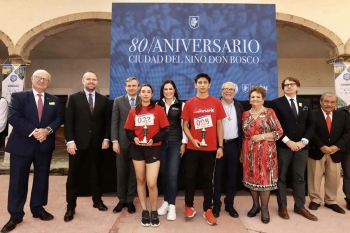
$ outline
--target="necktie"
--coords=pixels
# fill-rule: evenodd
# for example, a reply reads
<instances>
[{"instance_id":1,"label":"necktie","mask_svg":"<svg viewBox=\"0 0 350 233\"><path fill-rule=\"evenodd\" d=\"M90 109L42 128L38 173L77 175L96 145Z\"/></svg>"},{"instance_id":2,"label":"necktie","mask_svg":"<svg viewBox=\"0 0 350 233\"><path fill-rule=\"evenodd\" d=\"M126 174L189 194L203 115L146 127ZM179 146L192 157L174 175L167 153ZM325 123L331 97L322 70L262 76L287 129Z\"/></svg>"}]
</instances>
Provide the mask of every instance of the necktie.
<instances>
[{"instance_id":1,"label":"necktie","mask_svg":"<svg viewBox=\"0 0 350 233\"><path fill-rule=\"evenodd\" d=\"M331 131L331 126L332 122L330 117L330 113L326 113L327 117L326 115L326 122L329 134Z\"/></svg>"},{"instance_id":2,"label":"necktie","mask_svg":"<svg viewBox=\"0 0 350 233\"><path fill-rule=\"evenodd\" d=\"M135 98L131 98L131 102L130 106L133 107L134 107L135 103Z\"/></svg>"},{"instance_id":3,"label":"necktie","mask_svg":"<svg viewBox=\"0 0 350 233\"><path fill-rule=\"evenodd\" d=\"M42 97L41 99L42 94L37 94L39 98L38 99L38 112L39 122L40 124L43 110L43 104Z\"/></svg>"},{"instance_id":4,"label":"necktie","mask_svg":"<svg viewBox=\"0 0 350 233\"><path fill-rule=\"evenodd\" d=\"M93 111L93 100L91 92L89 95L89 99L88 100L91 113L92 115Z\"/></svg>"},{"instance_id":5,"label":"necktie","mask_svg":"<svg viewBox=\"0 0 350 233\"><path fill-rule=\"evenodd\" d=\"M292 111L295 117L296 118L297 118L297 114L298 116L297 111L294 103L294 99L290 99L291 103L291 105Z\"/></svg>"}]
</instances>

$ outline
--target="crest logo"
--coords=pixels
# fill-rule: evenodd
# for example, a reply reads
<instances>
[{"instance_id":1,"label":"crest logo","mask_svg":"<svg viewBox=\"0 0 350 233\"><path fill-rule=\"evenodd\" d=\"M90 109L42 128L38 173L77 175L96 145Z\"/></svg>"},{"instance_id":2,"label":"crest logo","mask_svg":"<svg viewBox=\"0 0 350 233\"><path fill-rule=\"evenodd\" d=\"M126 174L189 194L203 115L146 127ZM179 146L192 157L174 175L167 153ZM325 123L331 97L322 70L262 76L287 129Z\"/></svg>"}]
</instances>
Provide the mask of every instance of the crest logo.
<instances>
[{"instance_id":1,"label":"crest logo","mask_svg":"<svg viewBox=\"0 0 350 233\"><path fill-rule=\"evenodd\" d=\"M244 93L248 93L250 88L249 89L250 85L248 84L242 84L242 90Z\"/></svg>"},{"instance_id":2,"label":"crest logo","mask_svg":"<svg viewBox=\"0 0 350 233\"><path fill-rule=\"evenodd\" d=\"M343 75L343 79L347 81L350 80L350 74L348 73L347 73Z\"/></svg>"},{"instance_id":3,"label":"crest logo","mask_svg":"<svg viewBox=\"0 0 350 233\"><path fill-rule=\"evenodd\" d=\"M10 81L15 82L17 80L17 76L16 75L12 75L10 78Z\"/></svg>"},{"instance_id":4,"label":"crest logo","mask_svg":"<svg viewBox=\"0 0 350 233\"><path fill-rule=\"evenodd\" d=\"M193 29L195 29L199 27L199 16L189 16L189 26Z\"/></svg>"}]
</instances>

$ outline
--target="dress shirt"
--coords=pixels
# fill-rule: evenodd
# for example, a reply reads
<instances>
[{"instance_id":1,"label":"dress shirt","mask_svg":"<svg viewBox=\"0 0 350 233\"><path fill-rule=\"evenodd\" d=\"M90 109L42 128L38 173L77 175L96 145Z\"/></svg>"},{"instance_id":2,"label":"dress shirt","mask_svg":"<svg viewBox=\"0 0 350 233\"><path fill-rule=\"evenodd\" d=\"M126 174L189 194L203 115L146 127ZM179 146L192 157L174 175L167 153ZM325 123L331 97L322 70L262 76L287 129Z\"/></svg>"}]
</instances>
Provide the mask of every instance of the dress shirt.
<instances>
[{"instance_id":1,"label":"dress shirt","mask_svg":"<svg viewBox=\"0 0 350 233\"><path fill-rule=\"evenodd\" d=\"M6 99L5 98L1 98L0 101L0 132L1 132L5 129L7 124L8 110L8 104Z\"/></svg>"},{"instance_id":2,"label":"dress shirt","mask_svg":"<svg viewBox=\"0 0 350 233\"><path fill-rule=\"evenodd\" d=\"M224 130L224 139L226 140L231 139L238 138L238 134L237 117L236 111L233 100L231 104L228 104L224 101L222 100L223 107L225 111L227 116L224 118L223 118L222 122ZM228 118L232 119L229 122Z\"/></svg>"}]
</instances>

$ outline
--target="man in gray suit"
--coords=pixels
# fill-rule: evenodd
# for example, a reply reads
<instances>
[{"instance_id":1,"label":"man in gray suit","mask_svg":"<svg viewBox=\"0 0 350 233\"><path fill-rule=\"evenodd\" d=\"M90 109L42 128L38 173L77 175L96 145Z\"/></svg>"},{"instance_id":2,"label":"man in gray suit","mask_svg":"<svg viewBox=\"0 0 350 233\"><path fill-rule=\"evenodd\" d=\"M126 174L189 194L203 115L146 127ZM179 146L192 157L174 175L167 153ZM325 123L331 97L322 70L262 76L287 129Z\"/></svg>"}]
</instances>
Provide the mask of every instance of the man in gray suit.
<instances>
[{"instance_id":1,"label":"man in gray suit","mask_svg":"<svg viewBox=\"0 0 350 233\"><path fill-rule=\"evenodd\" d=\"M137 95L140 88L139 81L134 77L130 77L126 80L125 87L127 93L126 95L115 98L112 111L111 130L111 139L113 143L113 151L117 153L116 157L117 177L117 193L119 200L119 202L112 212L116 213L121 212L124 207L127 207L129 213L135 213L135 207L133 202L136 192L136 177L132 161L129 155L130 149L130 143L126 135L124 127L130 109L136 105L141 100Z\"/></svg>"}]
</instances>

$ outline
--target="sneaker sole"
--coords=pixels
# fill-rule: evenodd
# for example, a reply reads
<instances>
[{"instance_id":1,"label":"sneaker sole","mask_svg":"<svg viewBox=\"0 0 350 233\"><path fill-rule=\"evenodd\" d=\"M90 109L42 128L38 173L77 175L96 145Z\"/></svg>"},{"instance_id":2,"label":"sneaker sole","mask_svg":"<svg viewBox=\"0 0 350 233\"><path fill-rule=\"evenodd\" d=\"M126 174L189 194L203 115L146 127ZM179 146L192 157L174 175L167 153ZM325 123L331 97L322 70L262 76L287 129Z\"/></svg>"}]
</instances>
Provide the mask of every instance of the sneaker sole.
<instances>
[{"instance_id":1,"label":"sneaker sole","mask_svg":"<svg viewBox=\"0 0 350 233\"><path fill-rule=\"evenodd\" d=\"M151 225L149 224L143 224L141 221L141 225L145 227L147 227Z\"/></svg>"},{"instance_id":2,"label":"sneaker sole","mask_svg":"<svg viewBox=\"0 0 350 233\"><path fill-rule=\"evenodd\" d=\"M160 226L160 222L159 224L155 225L157 224L151 224L151 227L156 227Z\"/></svg>"},{"instance_id":3,"label":"sneaker sole","mask_svg":"<svg viewBox=\"0 0 350 233\"><path fill-rule=\"evenodd\" d=\"M213 226L217 225L217 222L213 223L210 223L205 216L205 213L203 213L203 217L205 218L207 223L211 226Z\"/></svg>"},{"instance_id":4,"label":"sneaker sole","mask_svg":"<svg viewBox=\"0 0 350 233\"><path fill-rule=\"evenodd\" d=\"M157 211L158 215L161 216L166 215L168 213L168 209L166 212L161 212Z\"/></svg>"},{"instance_id":5,"label":"sneaker sole","mask_svg":"<svg viewBox=\"0 0 350 233\"><path fill-rule=\"evenodd\" d=\"M196 211L195 210L191 216L189 216L185 217L185 219L186 221L191 219L196 215Z\"/></svg>"}]
</instances>

